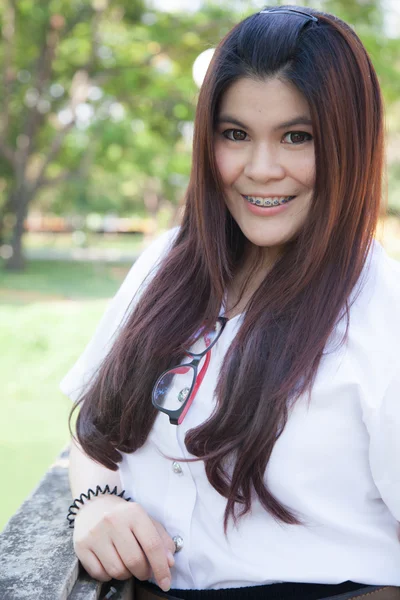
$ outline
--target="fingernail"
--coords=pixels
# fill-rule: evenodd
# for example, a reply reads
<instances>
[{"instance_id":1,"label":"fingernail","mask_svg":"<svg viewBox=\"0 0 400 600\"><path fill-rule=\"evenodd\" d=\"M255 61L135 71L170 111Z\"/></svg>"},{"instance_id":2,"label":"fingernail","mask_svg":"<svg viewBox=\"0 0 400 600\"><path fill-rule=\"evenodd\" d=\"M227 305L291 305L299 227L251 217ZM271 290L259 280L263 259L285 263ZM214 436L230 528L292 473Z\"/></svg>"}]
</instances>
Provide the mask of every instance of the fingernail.
<instances>
[{"instance_id":1,"label":"fingernail","mask_svg":"<svg viewBox=\"0 0 400 600\"><path fill-rule=\"evenodd\" d=\"M171 582L169 578L165 578L161 581L160 585L161 589L165 592L169 591Z\"/></svg>"},{"instance_id":2,"label":"fingernail","mask_svg":"<svg viewBox=\"0 0 400 600\"><path fill-rule=\"evenodd\" d=\"M168 550L167 552L167 556L168 560L170 566L173 566L175 564L175 560L173 555L171 551Z\"/></svg>"}]
</instances>

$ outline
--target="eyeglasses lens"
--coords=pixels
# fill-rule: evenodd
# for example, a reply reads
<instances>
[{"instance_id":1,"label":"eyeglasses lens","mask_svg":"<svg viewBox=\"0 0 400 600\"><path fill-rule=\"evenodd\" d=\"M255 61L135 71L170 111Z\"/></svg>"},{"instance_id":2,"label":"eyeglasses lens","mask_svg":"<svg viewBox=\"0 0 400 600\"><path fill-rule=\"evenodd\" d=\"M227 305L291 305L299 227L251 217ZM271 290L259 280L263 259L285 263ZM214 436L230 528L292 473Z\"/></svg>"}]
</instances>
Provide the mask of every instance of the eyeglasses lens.
<instances>
[{"instance_id":1,"label":"eyeglasses lens","mask_svg":"<svg viewBox=\"0 0 400 600\"><path fill-rule=\"evenodd\" d=\"M157 405L168 410L178 410L186 400L194 383L195 373L193 366L180 366L172 369L166 372L160 380L154 390L154 398ZM221 331L221 323L218 321L214 329L206 332L204 329L198 331L193 339L195 340L188 349L193 354L201 354L209 348ZM200 372L207 356L204 354L198 366L198 372ZM181 363L189 363L191 358L189 354Z\"/></svg>"},{"instance_id":2,"label":"eyeglasses lens","mask_svg":"<svg viewBox=\"0 0 400 600\"><path fill-rule=\"evenodd\" d=\"M185 367L178 367L167 371L158 383L154 391L154 397L157 404L161 407L170 410L178 410L187 398L194 381L194 370L192 366Z\"/></svg>"}]
</instances>

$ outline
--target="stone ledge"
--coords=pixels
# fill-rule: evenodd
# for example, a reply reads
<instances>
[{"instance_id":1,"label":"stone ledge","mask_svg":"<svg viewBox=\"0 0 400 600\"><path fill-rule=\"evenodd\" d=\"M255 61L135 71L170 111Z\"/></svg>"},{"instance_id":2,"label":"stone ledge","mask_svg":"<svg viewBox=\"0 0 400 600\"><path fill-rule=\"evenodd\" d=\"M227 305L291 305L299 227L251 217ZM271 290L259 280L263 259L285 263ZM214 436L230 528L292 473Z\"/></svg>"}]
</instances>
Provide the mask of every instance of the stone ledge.
<instances>
[{"instance_id":1,"label":"stone ledge","mask_svg":"<svg viewBox=\"0 0 400 600\"><path fill-rule=\"evenodd\" d=\"M73 550L72 537L72 529L68 528L66 517L69 506L72 502L68 479L68 462L69 448L61 456L49 470L36 488L9 521L0 535L0 600L31 600L36 597L45 600L100 600L109 588L109 584L102 585L88 576L79 566L79 562ZM132 600L131 582L122 582L116 581L111 584L117 589L111 600Z\"/></svg>"}]
</instances>

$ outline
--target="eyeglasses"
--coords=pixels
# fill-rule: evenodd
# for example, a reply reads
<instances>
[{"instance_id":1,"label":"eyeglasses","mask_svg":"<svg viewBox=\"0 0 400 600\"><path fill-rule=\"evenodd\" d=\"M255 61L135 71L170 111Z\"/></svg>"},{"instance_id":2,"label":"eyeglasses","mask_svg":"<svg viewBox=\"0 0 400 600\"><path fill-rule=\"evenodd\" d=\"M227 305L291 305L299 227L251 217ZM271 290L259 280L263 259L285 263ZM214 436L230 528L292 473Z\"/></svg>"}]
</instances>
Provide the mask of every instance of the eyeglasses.
<instances>
[{"instance_id":1,"label":"eyeglasses","mask_svg":"<svg viewBox=\"0 0 400 600\"><path fill-rule=\"evenodd\" d=\"M160 376L154 386L152 393L152 404L160 411L168 415L171 424L177 425L181 424L197 393L207 371L211 356L210 351L221 335L228 320L224 317L218 317L215 327L211 330L204 331L200 330L196 335L194 344L190 347L193 349L184 351L193 360L168 369ZM197 370L202 362L201 371Z\"/></svg>"}]
</instances>

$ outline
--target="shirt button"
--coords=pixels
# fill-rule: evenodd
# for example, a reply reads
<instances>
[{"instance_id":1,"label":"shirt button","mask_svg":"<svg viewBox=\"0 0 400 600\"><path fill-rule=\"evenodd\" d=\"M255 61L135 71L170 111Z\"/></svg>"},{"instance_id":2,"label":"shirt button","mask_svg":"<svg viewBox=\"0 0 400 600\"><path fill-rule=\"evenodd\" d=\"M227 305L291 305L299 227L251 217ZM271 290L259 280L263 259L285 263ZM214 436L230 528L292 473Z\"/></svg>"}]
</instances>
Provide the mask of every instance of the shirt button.
<instances>
[{"instance_id":1,"label":"shirt button","mask_svg":"<svg viewBox=\"0 0 400 600\"><path fill-rule=\"evenodd\" d=\"M178 462L174 461L172 464L172 469L175 474L182 474L183 471L181 466Z\"/></svg>"},{"instance_id":2,"label":"shirt button","mask_svg":"<svg viewBox=\"0 0 400 600\"><path fill-rule=\"evenodd\" d=\"M178 535L172 538L175 544L176 553L183 549L184 544L184 541L182 537Z\"/></svg>"}]
</instances>

